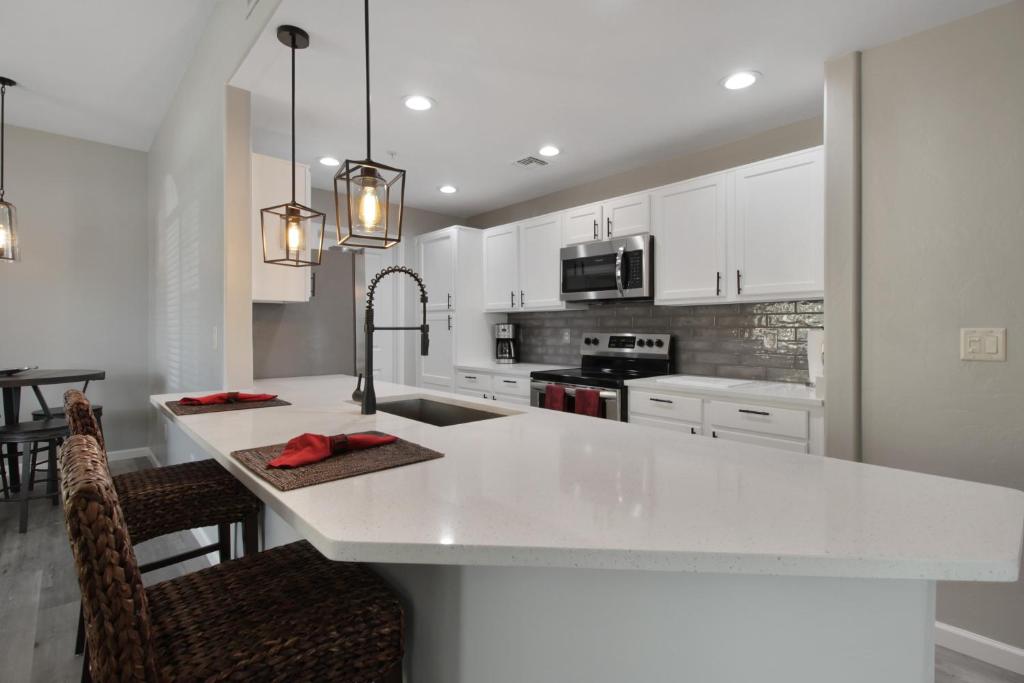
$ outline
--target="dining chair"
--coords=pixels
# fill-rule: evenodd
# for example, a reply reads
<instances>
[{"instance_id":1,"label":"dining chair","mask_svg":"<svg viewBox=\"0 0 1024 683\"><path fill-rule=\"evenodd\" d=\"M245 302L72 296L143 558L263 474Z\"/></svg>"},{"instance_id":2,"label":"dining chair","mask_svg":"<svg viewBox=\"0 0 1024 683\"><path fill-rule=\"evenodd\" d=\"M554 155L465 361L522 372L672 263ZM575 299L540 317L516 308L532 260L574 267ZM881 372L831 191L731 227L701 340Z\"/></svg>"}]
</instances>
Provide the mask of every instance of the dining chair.
<instances>
[{"instance_id":1,"label":"dining chair","mask_svg":"<svg viewBox=\"0 0 1024 683\"><path fill-rule=\"evenodd\" d=\"M65 440L59 455L66 525L78 575L86 624L88 677L96 683L174 681L343 681L347 683L401 683L404 642L403 612L396 594L374 573L361 564L328 561L304 540L237 559L144 588L119 493L109 472L105 453L94 437L78 435Z\"/></svg>"}]
</instances>

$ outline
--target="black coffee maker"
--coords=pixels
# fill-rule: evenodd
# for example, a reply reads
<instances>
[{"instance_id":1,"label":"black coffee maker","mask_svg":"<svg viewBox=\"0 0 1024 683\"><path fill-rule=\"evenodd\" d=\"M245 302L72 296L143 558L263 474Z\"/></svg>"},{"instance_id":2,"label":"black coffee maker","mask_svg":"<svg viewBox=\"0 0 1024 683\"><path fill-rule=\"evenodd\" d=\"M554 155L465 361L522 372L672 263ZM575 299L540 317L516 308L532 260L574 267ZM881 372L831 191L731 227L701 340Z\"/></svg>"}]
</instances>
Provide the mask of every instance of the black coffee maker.
<instances>
[{"instance_id":1,"label":"black coffee maker","mask_svg":"<svg viewBox=\"0 0 1024 683\"><path fill-rule=\"evenodd\" d=\"M499 323L494 325L495 343L495 363L519 363L518 325L514 323Z\"/></svg>"}]
</instances>

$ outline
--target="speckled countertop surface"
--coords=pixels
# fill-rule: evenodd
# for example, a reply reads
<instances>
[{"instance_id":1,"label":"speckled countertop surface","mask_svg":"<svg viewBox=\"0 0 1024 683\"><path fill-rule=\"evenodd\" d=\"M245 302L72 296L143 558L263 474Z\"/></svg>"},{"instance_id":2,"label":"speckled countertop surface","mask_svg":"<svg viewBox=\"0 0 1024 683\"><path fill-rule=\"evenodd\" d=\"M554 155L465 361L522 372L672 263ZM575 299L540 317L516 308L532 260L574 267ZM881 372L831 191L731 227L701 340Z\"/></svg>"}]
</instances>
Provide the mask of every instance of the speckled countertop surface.
<instances>
[{"instance_id":1,"label":"speckled countertop surface","mask_svg":"<svg viewBox=\"0 0 1024 683\"><path fill-rule=\"evenodd\" d=\"M993 581L1017 579L1024 526L1024 493L1015 490L714 439L684 438L673 432L533 408L497 406L491 402L380 382L376 389L379 398L418 394L508 413L505 417L441 428L383 413L365 417L349 399L356 380L346 375L258 381L252 388L280 394L291 406L175 417L162 404L181 395L153 396L150 401L204 452L214 457L330 559L390 563L568 567L778 575ZM377 429L446 453L441 459L283 493L254 476L229 456L230 451L281 442L304 432L333 433Z\"/></svg>"}]
</instances>

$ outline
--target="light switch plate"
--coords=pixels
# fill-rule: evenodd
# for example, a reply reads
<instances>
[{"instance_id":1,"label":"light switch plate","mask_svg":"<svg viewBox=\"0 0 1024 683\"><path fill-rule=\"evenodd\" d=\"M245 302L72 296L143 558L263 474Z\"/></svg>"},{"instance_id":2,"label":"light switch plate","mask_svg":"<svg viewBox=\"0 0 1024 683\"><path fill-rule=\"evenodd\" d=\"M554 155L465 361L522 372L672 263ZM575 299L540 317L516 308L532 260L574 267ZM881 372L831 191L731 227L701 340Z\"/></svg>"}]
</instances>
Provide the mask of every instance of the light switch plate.
<instances>
[{"instance_id":1,"label":"light switch plate","mask_svg":"<svg viewBox=\"0 0 1024 683\"><path fill-rule=\"evenodd\" d=\"M968 361L1006 361L1006 328L961 328L960 341L960 359Z\"/></svg>"}]
</instances>

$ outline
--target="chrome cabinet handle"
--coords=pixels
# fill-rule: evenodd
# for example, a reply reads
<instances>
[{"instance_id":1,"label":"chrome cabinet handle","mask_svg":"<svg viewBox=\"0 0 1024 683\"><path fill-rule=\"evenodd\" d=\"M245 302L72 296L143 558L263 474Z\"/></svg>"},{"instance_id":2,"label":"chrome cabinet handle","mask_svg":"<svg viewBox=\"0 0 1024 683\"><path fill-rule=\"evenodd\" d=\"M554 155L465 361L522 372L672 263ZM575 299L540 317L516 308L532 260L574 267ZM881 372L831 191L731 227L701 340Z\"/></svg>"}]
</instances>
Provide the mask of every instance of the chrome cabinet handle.
<instances>
[{"instance_id":1,"label":"chrome cabinet handle","mask_svg":"<svg viewBox=\"0 0 1024 683\"><path fill-rule=\"evenodd\" d=\"M598 233L598 222L596 218L593 223L593 239L597 240L599 236Z\"/></svg>"},{"instance_id":2,"label":"chrome cabinet handle","mask_svg":"<svg viewBox=\"0 0 1024 683\"><path fill-rule=\"evenodd\" d=\"M672 404L673 402L672 400L664 399L659 398L649 397L649 400L653 402Z\"/></svg>"},{"instance_id":3,"label":"chrome cabinet handle","mask_svg":"<svg viewBox=\"0 0 1024 683\"><path fill-rule=\"evenodd\" d=\"M721 283L722 277L720 271L716 271L716 296L721 296Z\"/></svg>"},{"instance_id":4,"label":"chrome cabinet handle","mask_svg":"<svg viewBox=\"0 0 1024 683\"><path fill-rule=\"evenodd\" d=\"M610 237L612 236L612 220L609 216L607 219L607 236Z\"/></svg>"},{"instance_id":5,"label":"chrome cabinet handle","mask_svg":"<svg viewBox=\"0 0 1024 683\"><path fill-rule=\"evenodd\" d=\"M741 277L741 271L737 268L736 274L736 278L737 294L742 294Z\"/></svg>"},{"instance_id":6,"label":"chrome cabinet handle","mask_svg":"<svg viewBox=\"0 0 1024 683\"><path fill-rule=\"evenodd\" d=\"M625 248L626 247L619 247L616 253L615 268L615 280L617 289L620 296L624 296L622 274L622 264Z\"/></svg>"},{"instance_id":7,"label":"chrome cabinet handle","mask_svg":"<svg viewBox=\"0 0 1024 683\"><path fill-rule=\"evenodd\" d=\"M763 416L770 416L771 413L767 411L762 411L747 409L738 409L738 412L748 414Z\"/></svg>"}]
</instances>

